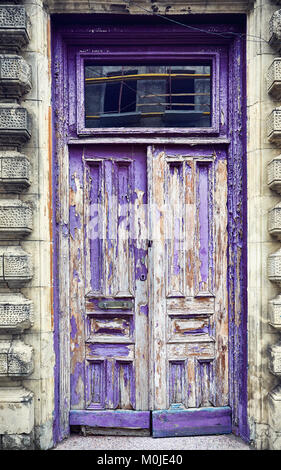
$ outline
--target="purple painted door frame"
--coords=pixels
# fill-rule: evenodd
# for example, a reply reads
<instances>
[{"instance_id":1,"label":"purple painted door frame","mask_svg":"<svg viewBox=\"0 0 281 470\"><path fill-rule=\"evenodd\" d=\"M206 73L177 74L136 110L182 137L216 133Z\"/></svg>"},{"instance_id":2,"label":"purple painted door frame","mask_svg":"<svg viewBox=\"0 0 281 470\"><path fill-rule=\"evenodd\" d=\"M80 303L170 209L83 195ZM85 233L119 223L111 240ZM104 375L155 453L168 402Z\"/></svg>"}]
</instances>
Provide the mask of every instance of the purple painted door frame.
<instances>
[{"instance_id":1,"label":"purple painted door frame","mask_svg":"<svg viewBox=\"0 0 281 470\"><path fill-rule=\"evenodd\" d=\"M70 357L69 351L70 331L68 312L68 301L65 295L68 285L67 271L63 265L68 248L68 236L69 230L67 213L68 203L67 181L68 167L68 144L108 143L108 137L104 134L77 133L76 82L70 79L75 75L77 62L69 60L75 51L83 53L97 53L103 47L107 47L109 55L113 45L120 44L124 60L126 56L126 44L130 43L137 53L144 46L156 44L169 54L172 47L178 44L190 55L199 46L206 54L212 48L228 50L227 81L226 86L220 93L228 92L228 105L225 113L223 107L225 100L220 101L222 113L219 126L206 133L182 130L178 132L157 133L152 131L129 133L124 140L117 133L110 140L126 143L205 145L211 148L220 145L228 148L228 237L229 241L227 278L229 318L229 375L230 405L232 418L232 431L245 439L249 439L247 417L247 262L246 165L245 46L244 35L245 17L220 18L204 17L181 18L186 27L164 22L143 21L141 17L100 17L93 15L61 17L53 17L52 28L53 121L54 125L53 142L53 176L54 238L54 286L55 326L54 341L56 352L54 438L56 442L69 435L70 385L69 369Z\"/></svg>"}]
</instances>

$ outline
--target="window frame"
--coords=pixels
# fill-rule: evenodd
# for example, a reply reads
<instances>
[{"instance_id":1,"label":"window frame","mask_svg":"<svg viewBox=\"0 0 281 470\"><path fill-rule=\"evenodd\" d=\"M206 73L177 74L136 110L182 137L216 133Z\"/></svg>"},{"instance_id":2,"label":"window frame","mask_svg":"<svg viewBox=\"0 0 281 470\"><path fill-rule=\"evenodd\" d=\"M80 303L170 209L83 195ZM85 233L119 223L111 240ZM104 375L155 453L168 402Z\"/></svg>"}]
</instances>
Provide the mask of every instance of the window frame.
<instances>
[{"instance_id":1,"label":"window frame","mask_svg":"<svg viewBox=\"0 0 281 470\"><path fill-rule=\"evenodd\" d=\"M112 135L119 136L125 133L132 135L151 135L156 136L171 135L175 136L192 135L219 135L220 131L220 54L216 51L211 51L212 45L209 51L205 51L192 53L180 51L168 52L156 50L152 47L149 57L143 52L139 50L133 52L128 50L127 52L121 51L112 52L106 48L91 52L89 50L85 52L80 50L76 55L76 85L77 101L76 105L77 119L77 135L82 137L91 136L107 136ZM141 63L148 64L162 63L166 61L176 65L187 65L195 62L202 63L210 62L211 70L211 127L167 127L163 128L151 127L126 127L88 128L85 124L85 64L91 61L91 64L130 65Z\"/></svg>"}]
</instances>

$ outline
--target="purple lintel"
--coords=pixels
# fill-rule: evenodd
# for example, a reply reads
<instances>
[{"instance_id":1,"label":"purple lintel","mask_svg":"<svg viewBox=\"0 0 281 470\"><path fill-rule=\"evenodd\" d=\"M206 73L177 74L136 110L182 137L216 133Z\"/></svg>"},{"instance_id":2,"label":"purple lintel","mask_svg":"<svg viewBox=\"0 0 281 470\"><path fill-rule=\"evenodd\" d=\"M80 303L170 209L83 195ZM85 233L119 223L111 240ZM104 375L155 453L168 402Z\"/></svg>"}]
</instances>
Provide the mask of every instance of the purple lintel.
<instances>
[{"instance_id":1,"label":"purple lintel","mask_svg":"<svg viewBox=\"0 0 281 470\"><path fill-rule=\"evenodd\" d=\"M70 413L70 425L86 425L91 427L114 428L139 429L150 429L150 411L142 411L120 410L106 410L100 411L78 410L72 410Z\"/></svg>"},{"instance_id":2,"label":"purple lintel","mask_svg":"<svg viewBox=\"0 0 281 470\"><path fill-rule=\"evenodd\" d=\"M232 432L231 413L231 407L223 407L213 408L202 408L183 410L168 410L152 411L152 433L153 437L173 437L182 436L203 435L224 434L228 434Z\"/></svg>"}]
</instances>

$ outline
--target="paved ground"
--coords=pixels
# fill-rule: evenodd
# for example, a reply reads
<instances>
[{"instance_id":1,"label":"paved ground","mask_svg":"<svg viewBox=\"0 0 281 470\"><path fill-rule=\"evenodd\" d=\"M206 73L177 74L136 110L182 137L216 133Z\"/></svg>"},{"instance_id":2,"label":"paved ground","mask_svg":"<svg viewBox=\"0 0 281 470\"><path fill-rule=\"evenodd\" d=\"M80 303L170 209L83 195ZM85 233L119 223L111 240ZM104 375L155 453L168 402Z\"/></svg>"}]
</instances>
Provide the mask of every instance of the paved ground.
<instances>
[{"instance_id":1,"label":"paved ground","mask_svg":"<svg viewBox=\"0 0 281 470\"><path fill-rule=\"evenodd\" d=\"M166 438L138 437L132 437L124 436L120 437L110 436L88 436L84 437L76 434L57 445L54 450L250 450L250 447L241 440L233 435L204 436L188 437Z\"/></svg>"}]
</instances>

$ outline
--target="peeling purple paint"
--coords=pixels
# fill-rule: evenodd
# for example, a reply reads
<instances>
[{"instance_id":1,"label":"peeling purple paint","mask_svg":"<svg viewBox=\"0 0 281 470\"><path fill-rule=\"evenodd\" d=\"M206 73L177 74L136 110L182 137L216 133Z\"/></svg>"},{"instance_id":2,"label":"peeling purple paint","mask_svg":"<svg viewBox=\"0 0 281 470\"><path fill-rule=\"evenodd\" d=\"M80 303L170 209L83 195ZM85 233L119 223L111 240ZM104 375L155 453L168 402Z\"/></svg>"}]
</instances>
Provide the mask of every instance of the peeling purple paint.
<instances>
[{"instance_id":1,"label":"peeling purple paint","mask_svg":"<svg viewBox=\"0 0 281 470\"><path fill-rule=\"evenodd\" d=\"M140 313L146 315L147 317L148 313L148 305L143 305L141 306L140 307Z\"/></svg>"},{"instance_id":2,"label":"peeling purple paint","mask_svg":"<svg viewBox=\"0 0 281 470\"><path fill-rule=\"evenodd\" d=\"M75 270L74 269L73 274L74 279L77 279L79 283L80 282L81 282L79 277L79 273Z\"/></svg>"},{"instance_id":3,"label":"peeling purple paint","mask_svg":"<svg viewBox=\"0 0 281 470\"><path fill-rule=\"evenodd\" d=\"M78 381L83 377L84 373L84 364L82 363L77 362L75 368L74 372L72 373L70 377L71 403L74 405L80 402L81 398L80 393L77 393L76 389Z\"/></svg>"},{"instance_id":4,"label":"peeling purple paint","mask_svg":"<svg viewBox=\"0 0 281 470\"><path fill-rule=\"evenodd\" d=\"M71 326L71 338L74 339L75 339L77 331L76 323L74 315L73 317L72 315L70 320Z\"/></svg>"},{"instance_id":5,"label":"peeling purple paint","mask_svg":"<svg viewBox=\"0 0 281 470\"><path fill-rule=\"evenodd\" d=\"M80 216L76 213L76 209L75 206L70 206L70 216L69 214L70 220L70 234L74 240L75 238L75 230L76 228L80 229L81 227L81 223Z\"/></svg>"},{"instance_id":6,"label":"peeling purple paint","mask_svg":"<svg viewBox=\"0 0 281 470\"><path fill-rule=\"evenodd\" d=\"M64 224L62 230L63 235L66 237L70 236L69 235L69 233L68 226L66 224Z\"/></svg>"}]
</instances>

